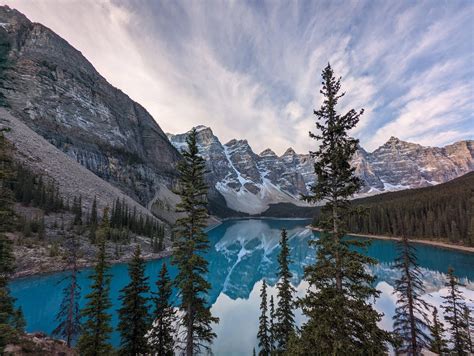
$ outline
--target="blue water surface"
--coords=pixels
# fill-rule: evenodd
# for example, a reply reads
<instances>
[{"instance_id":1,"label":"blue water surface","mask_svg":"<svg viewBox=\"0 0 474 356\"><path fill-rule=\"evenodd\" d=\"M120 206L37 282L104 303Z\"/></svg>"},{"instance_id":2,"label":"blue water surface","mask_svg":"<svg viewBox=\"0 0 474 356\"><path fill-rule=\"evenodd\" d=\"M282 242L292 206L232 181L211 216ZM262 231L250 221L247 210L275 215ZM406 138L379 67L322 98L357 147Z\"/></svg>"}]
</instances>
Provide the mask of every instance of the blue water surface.
<instances>
[{"instance_id":1,"label":"blue water surface","mask_svg":"<svg viewBox=\"0 0 474 356\"><path fill-rule=\"evenodd\" d=\"M214 328L218 336L213 347L215 354L237 355L250 354L256 342L256 336L258 320L259 289L264 278L270 286L269 293L275 295L275 289L280 230L285 227L288 231L292 262L290 268L293 274L293 283L301 296L307 286L302 279L305 266L315 261L315 250L307 244L311 239L318 238L318 234L306 228L309 222L304 220L264 219L228 220L208 232L211 248L207 255L209 263L209 280L212 285L208 298L213 314L219 316L222 321ZM23 310L26 319L28 332L41 331L50 334L57 324L55 319L62 297L63 279L67 272L63 272L14 280L11 284L12 293ZM441 300L437 294L443 287L447 270L450 265L455 269L457 275L466 284L468 292L473 290L474 272L474 254L460 252L423 245L417 245L418 260L423 272L426 289L435 300ZM377 286L383 292L375 307L386 315L382 324L389 329L394 306L391 286L399 274L393 267L393 262L396 255L395 242L386 240L374 240L366 253L381 262L373 270L377 277ZM111 267L111 275L112 322L115 327L118 321L117 310L120 306L118 298L119 292L129 281L126 264L118 264ZM172 277L176 274L176 269L170 263L169 257L164 259L147 262L146 274L149 278L152 290L156 291L155 282L163 263L166 263ZM79 283L82 289L81 307L85 302L85 296L89 291L91 269L84 269L79 276ZM120 342L119 333L114 332L110 341L117 347ZM302 318L298 313L297 320L301 322ZM172 298L176 302L176 294Z\"/></svg>"}]
</instances>

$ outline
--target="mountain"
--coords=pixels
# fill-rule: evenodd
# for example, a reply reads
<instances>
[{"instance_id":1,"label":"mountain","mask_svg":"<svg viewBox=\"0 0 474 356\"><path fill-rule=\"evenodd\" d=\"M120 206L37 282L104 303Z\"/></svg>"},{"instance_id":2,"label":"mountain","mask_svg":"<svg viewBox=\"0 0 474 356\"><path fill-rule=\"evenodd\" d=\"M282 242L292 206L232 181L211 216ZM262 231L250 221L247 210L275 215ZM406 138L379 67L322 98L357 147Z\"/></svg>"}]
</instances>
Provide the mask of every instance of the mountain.
<instances>
[{"instance_id":1,"label":"mountain","mask_svg":"<svg viewBox=\"0 0 474 356\"><path fill-rule=\"evenodd\" d=\"M23 14L6 6L0 6L0 102L10 113L67 155L144 206L158 210L165 206L173 205L175 198L170 190L176 179L176 164L181 157L151 115L139 104L130 99L127 95L107 82L84 56L66 41L45 26L29 21Z\"/></svg>"},{"instance_id":2,"label":"mountain","mask_svg":"<svg viewBox=\"0 0 474 356\"><path fill-rule=\"evenodd\" d=\"M172 222L175 218L174 207L178 199L172 191L177 179L176 165L181 158L178 151L184 147L186 134L165 135L153 117L140 105L105 80L85 57L54 32L40 24L29 21L23 14L6 6L0 6L0 104L14 120L18 120L57 149L159 217ZM246 140L231 140L223 145L209 128L200 125L198 138L201 149L208 162L209 199L211 212L220 216L259 214L275 203L288 203L305 206L299 198L314 181L313 160L308 154L298 154L291 147L280 157L269 148L257 155ZM368 195L394 190L427 186L448 181L473 169L473 141L463 141L441 148L425 147L393 138L372 153L360 148L353 160L356 171L366 184L361 194ZM65 191L69 190L88 195L83 201L90 201L96 193L94 187L75 179L75 185L63 184ZM58 171L54 161L42 158L41 168L56 180L63 180L70 173ZM24 138L28 136L11 135L25 146L30 143ZM31 153L31 147L22 147Z\"/></svg>"},{"instance_id":3,"label":"mountain","mask_svg":"<svg viewBox=\"0 0 474 356\"><path fill-rule=\"evenodd\" d=\"M300 172L305 171L301 166L310 162L297 154L292 150L288 150L282 158L277 157L271 150L266 150L259 155L254 153L246 140L232 140L225 144L221 143L209 127L202 126L196 127L198 133L197 138L200 151L207 162L209 172L207 176L210 187L222 194L228 207L234 211L252 214L256 214L265 210L269 204L276 202L298 202L297 193L306 189L304 178ZM184 149L187 133L176 135L168 134L168 138L178 150Z\"/></svg>"},{"instance_id":4,"label":"mountain","mask_svg":"<svg viewBox=\"0 0 474 356\"><path fill-rule=\"evenodd\" d=\"M121 190L100 178L89 170L79 164L72 158L57 148L27 126L20 119L10 114L5 108L0 108L0 129L9 128L5 137L15 144L14 157L15 162L27 167L39 176L52 178L64 196L70 199L81 196L84 210L90 211L95 196L100 211L107 206L111 207L116 199L123 201L132 209L136 209L139 214L152 215L147 209L125 194Z\"/></svg>"},{"instance_id":5,"label":"mountain","mask_svg":"<svg viewBox=\"0 0 474 356\"><path fill-rule=\"evenodd\" d=\"M198 143L201 151L208 164L208 180L211 187L222 194L228 207L234 210L250 214L258 214L268 209L271 204L290 203L301 206L306 206L298 197L308 193L308 189L315 179L313 169L314 160L307 154L299 154L289 147L281 157L268 148L259 154L254 153L246 140L231 140L223 145L209 127L198 126ZM434 185L448 181L474 170L474 140L462 141L441 148L435 147L427 147L407 142L391 137L386 143L371 153L359 148L352 161L352 165L356 168L356 174L364 181L364 187L358 196L372 195L389 191L416 188ZM179 150L185 148L185 139L188 133L174 135L167 134L173 145Z\"/></svg>"},{"instance_id":6,"label":"mountain","mask_svg":"<svg viewBox=\"0 0 474 356\"><path fill-rule=\"evenodd\" d=\"M460 141L444 147L425 147L418 144L406 142L392 136L386 143L369 154L361 148L354 158L352 163L356 168L356 172L364 181L366 185L365 191L369 193L423 187L446 182L474 170L474 140Z\"/></svg>"}]
</instances>

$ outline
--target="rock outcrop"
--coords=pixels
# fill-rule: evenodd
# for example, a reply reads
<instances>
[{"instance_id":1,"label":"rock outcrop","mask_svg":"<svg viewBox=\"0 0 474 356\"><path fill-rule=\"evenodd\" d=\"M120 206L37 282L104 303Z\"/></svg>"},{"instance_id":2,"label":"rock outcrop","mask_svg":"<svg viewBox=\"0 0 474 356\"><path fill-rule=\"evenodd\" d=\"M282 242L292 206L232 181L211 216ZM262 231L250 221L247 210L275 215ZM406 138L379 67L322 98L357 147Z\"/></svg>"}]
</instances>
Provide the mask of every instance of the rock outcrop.
<instances>
[{"instance_id":1,"label":"rock outcrop","mask_svg":"<svg viewBox=\"0 0 474 356\"><path fill-rule=\"evenodd\" d=\"M41 332L37 332L33 333L27 333L20 336L18 342L11 344L7 344L3 352L5 355L18 356L34 355L41 356L74 356L78 355L76 350L67 346L65 341L52 338Z\"/></svg>"}]
</instances>

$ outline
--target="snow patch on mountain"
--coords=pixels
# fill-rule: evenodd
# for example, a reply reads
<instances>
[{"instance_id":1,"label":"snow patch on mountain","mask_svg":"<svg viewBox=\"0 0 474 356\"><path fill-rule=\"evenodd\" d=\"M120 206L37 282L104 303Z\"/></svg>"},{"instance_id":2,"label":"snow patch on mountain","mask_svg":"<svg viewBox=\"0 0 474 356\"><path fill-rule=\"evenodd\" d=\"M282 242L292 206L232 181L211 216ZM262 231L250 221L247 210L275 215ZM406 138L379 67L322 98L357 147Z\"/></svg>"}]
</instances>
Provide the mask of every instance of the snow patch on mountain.
<instances>
[{"instance_id":1,"label":"snow patch on mountain","mask_svg":"<svg viewBox=\"0 0 474 356\"><path fill-rule=\"evenodd\" d=\"M302 206L308 205L300 200L300 196L308 194L315 181L314 168L314 159L308 154L298 154L290 146L281 157L269 148L258 154L254 153L247 141L234 139L222 145L209 127L200 125L196 127L198 145L202 155L206 160L209 172L207 177L211 187L219 192L224 198L228 207L233 210L256 215L266 210L270 204L287 202ZM407 142L391 137L386 143L371 153L360 147L354 156L351 163L355 170L356 175L362 179L364 185L357 197L372 195L392 191L435 185L453 179L474 169L474 141L461 141L443 148L423 146ZM179 151L186 148L185 139L188 133L175 135L167 134L171 142Z\"/></svg>"}]
</instances>

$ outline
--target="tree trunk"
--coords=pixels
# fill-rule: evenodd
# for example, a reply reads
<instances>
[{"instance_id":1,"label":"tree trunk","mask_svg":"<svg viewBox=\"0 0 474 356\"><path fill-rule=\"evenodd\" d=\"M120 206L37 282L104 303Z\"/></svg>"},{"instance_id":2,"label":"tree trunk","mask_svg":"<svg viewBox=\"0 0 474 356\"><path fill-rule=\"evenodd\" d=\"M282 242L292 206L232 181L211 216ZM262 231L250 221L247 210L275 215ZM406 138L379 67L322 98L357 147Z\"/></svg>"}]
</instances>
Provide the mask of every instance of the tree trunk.
<instances>
[{"instance_id":1,"label":"tree trunk","mask_svg":"<svg viewBox=\"0 0 474 356\"><path fill-rule=\"evenodd\" d=\"M188 320L187 325L186 346L186 356L192 356L193 354L193 325L193 321L192 308L191 303L188 303L187 308Z\"/></svg>"},{"instance_id":2,"label":"tree trunk","mask_svg":"<svg viewBox=\"0 0 474 356\"><path fill-rule=\"evenodd\" d=\"M452 280L451 285L451 294L453 301L453 316L454 324L453 322L454 329L455 345L455 350L460 354L463 352L462 347L459 342L459 321L457 312L457 308L456 297L454 291L455 286Z\"/></svg>"},{"instance_id":3,"label":"tree trunk","mask_svg":"<svg viewBox=\"0 0 474 356\"><path fill-rule=\"evenodd\" d=\"M336 280L336 287L338 291L342 292L342 277L341 264L338 247L339 243L338 228L337 217L338 219L337 210L337 201L335 198L333 201L333 236L336 248L335 258L336 260L336 276L335 274Z\"/></svg>"},{"instance_id":4,"label":"tree trunk","mask_svg":"<svg viewBox=\"0 0 474 356\"><path fill-rule=\"evenodd\" d=\"M405 246L405 272L407 279L408 284L407 289L408 302L410 321L411 343L411 347L413 355L418 355L418 348L416 334L416 329L414 312L413 307L414 301L413 303L412 284L411 277L409 271L409 264L407 256L408 252L407 246Z\"/></svg>"}]
</instances>

